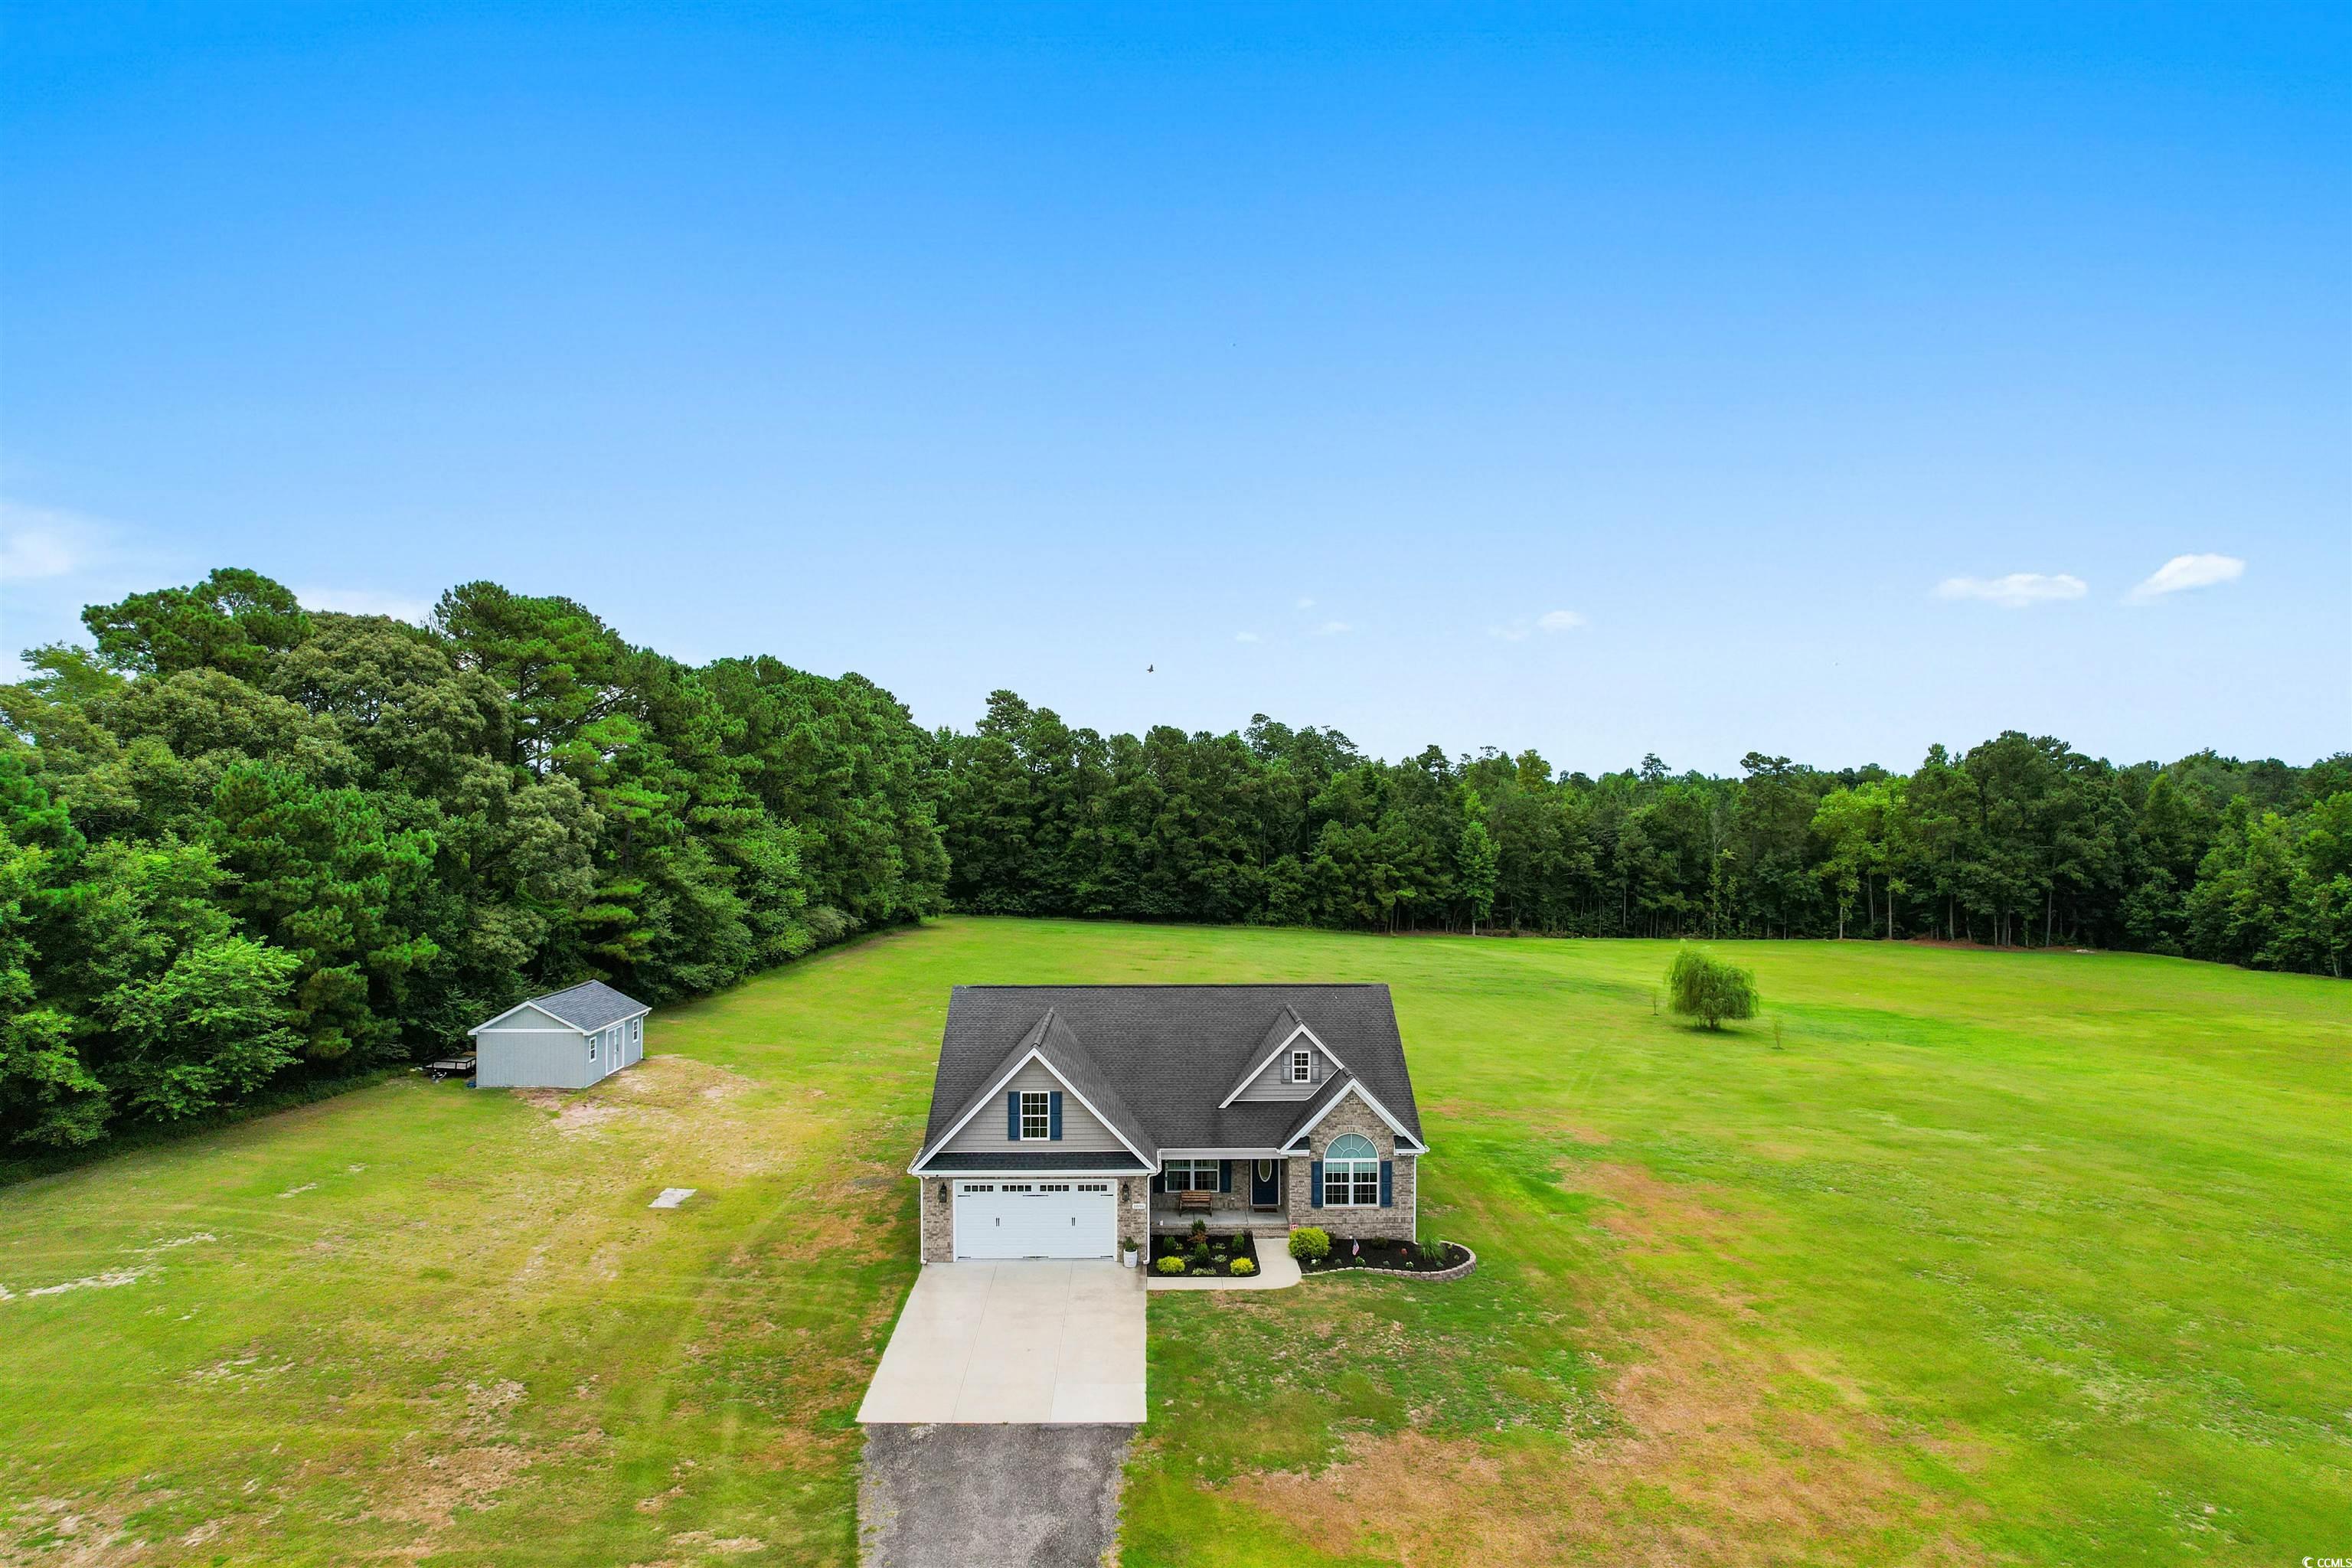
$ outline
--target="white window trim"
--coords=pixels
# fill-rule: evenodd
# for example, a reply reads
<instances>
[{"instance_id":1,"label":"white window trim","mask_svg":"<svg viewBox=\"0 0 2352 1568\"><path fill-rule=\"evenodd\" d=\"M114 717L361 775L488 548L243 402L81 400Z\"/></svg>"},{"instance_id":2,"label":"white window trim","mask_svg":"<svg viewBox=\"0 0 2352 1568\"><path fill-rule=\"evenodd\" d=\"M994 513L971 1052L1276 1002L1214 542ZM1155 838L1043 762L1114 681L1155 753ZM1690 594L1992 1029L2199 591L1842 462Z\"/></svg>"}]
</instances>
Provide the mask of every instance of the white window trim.
<instances>
[{"instance_id":1,"label":"white window trim","mask_svg":"<svg viewBox=\"0 0 2352 1568\"><path fill-rule=\"evenodd\" d=\"M1019 1142L1050 1142L1052 1138L1051 1116L1052 1090L1019 1090L1018 1113ZM1030 1104L1033 1100L1041 1102L1037 1114L1043 1130L1033 1135L1029 1131L1031 1117Z\"/></svg>"},{"instance_id":2,"label":"white window trim","mask_svg":"<svg viewBox=\"0 0 2352 1568\"><path fill-rule=\"evenodd\" d=\"M1170 1194L1188 1191L1201 1191L1214 1194L1220 1191L1221 1160L1208 1158L1171 1159L1162 1163L1163 1190ZM1173 1175L1174 1167L1184 1167L1186 1186L1181 1188L1169 1184L1167 1178ZM1204 1176L1210 1184L1204 1187L1196 1187L1189 1184Z\"/></svg>"},{"instance_id":3,"label":"white window trim","mask_svg":"<svg viewBox=\"0 0 2352 1568\"><path fill-rule=\"evenodd\" d=\"M1340 1138L1356 1137L1372 1149L1371 1158L1351 1155L1334 1160L1327 1156L1322 1161L1321 1206L1328 1208L1379 1208L1379 1177L1381 1162L1376 1146L1360 1134L1343 1133ZM1345 1200L1335 1202L1330 1195L1332 1179L1338 1174L1344 1174L1349 1195ZM1368 1174L1370 1180L1372 1195L1368 1203L1355 1195Z\"/></svg>"},{"instance_id":4,"label":"white window trim","mask_svg":"<svg viewBox=\"0 0 2352 1568\"><path fill-rule=\"evenodd\" d=\"M1311 1050L1293 1049L1290 1054L1289 1082L1294 1085L1311 1084L1313 1055Z\"/></svg>"},{"instance_id":5,"label":"white window trim","mask_svg":"<svg viewBox=\"0 0 2352 1568\"><path fill-rule=\"evenodd\" d=\"M1334 1069L1346 1070L1344 1062L1302 1021L1267 1057L1258 1061L1220 1103L1219 1109L1228 1108L1303 1035L1328 1058Z\"/></svg>"},{"instance_id":6,"label":"white window trim","mask_svg":"<svg viewBox=\"0 0 2352 1568\"><path fill-rule=\"evenodd\" d=\"M593 1063L598 1061L599 1035L593 1033L587 1036L588 1060Z\"/></svg>"}]
</instances>

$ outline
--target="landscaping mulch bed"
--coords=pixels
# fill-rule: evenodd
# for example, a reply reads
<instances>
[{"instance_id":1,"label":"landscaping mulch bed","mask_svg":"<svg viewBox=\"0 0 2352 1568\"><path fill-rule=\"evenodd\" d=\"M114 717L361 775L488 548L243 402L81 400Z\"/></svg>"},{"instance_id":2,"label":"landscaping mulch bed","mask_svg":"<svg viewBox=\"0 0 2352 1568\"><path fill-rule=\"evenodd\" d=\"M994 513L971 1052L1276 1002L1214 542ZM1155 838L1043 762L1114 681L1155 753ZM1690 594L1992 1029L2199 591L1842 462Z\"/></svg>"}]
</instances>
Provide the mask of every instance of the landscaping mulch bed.
<instances>
[{"instance_id":1,"label":"landscaping mulch bed","mask_svg":"<svg viewBox=\"0 0 2352 1568\"><path fill-rule=\"evenodd\" d=\"M1248 1258L1254 1267L1259 1262L1255 1239L1248 1232L1213 1235L1205 1238L1212 1250L1210 1268L1216 1276L1228 1275L1230 1262L1235 1258ZM1161 1258L1174 1256L1191 1258L1193 1252L1193 1238L1187 1234L1155 1235L1149 1262L1155 1276L1159 1274L1157 1264Z\"/></svg>"},{"instance_id":2,"label":"landscaping mulch bed","mask_svg":"<svg viewBox=\"0 0 2352 1568\"><path fill-rule=\"evenodd\" d=\"M1301 1272L1310 1274L1362 1268L1421 1274L1436 1273L1459 1267L1470 1259L1470 1250L1457 1243L1442 1242L1440 1256L1426 1258L1417 1246L1406 1242L1333 1237L1328 1257L1316 1261L1300 1260Z\"/></svg>"}]
</instances>

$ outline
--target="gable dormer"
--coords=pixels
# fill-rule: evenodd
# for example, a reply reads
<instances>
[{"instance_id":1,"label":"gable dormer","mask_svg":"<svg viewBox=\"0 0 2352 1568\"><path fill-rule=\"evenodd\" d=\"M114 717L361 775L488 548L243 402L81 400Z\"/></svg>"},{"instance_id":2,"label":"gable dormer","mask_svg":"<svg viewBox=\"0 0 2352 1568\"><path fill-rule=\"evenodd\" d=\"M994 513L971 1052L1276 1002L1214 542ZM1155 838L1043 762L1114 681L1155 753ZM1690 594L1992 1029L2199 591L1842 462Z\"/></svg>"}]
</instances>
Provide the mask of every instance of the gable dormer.
<instances>
[{"instance_id":1,"label":"gable dormer","mask_svg":"<svg viewBox=\"0 0 2352 1568\"><path fill-rule=\"evenodd\" d=\"M1253 1065L1222 1103L1224 1107L1239 1102L1294 1101L1311 1099L1344 1069L1344 1065L1293 1008L1285 1007L1252 1059Z\"/></svg>"}]
</instances>

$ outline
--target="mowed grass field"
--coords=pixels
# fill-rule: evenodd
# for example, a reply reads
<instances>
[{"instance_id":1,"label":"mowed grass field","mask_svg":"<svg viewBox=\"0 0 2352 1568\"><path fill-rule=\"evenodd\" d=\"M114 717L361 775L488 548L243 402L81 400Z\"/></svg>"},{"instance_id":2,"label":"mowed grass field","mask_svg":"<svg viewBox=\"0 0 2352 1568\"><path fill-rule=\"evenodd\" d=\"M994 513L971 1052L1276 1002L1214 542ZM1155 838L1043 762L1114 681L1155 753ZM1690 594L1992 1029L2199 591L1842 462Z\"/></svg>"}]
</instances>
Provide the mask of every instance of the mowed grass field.
<instances>
[{"instance_id":1,"label":"mowed grass field","mask_svg":"<svg viewBox=\"0 0 2352 1568\"><path fill-rule=\"evenodd\" d=\"M959 982L1382 979L1393 985L1433 1153L1423 1172L1423 1229L1476 1247L1479 1273L1454 1286L1327 1276L1284 1292L1156 1296L1150 1306L1152 1415L1129 1467L1124 1563L2281 1563L2352 1552L2352 986L2162 960L1825 944L1720 945L1757 969L1769 1016L1714 1037L1653 1015L1666 943L1463 941L959 919L864 942L655 1018L646 1066L581 1095L518 1095L402 1081L0 1191L0 1563L840 1563L855 1560L856 1402L915 1271L911 1156L949 986ZM702 1190L674 1214L645 1207L666 1184Z\"/></svg>"}]
</instances>

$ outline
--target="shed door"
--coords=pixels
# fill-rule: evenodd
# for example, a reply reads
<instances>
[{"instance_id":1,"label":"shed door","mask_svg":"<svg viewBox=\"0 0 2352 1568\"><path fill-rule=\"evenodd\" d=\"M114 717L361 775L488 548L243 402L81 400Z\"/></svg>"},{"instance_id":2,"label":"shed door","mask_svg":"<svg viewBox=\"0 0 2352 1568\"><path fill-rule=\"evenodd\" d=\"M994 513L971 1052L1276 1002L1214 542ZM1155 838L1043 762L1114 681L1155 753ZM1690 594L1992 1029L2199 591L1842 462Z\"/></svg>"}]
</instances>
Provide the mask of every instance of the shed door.
<instances>
[{"instance_id":1,"label":"shed door","mask_svg":"<svg viewBox=\"0 0 2352 1568\"><path fill-rule=\"evenodd\" d=\"M956 1256L961 1258L1106 1258L1114 1255L1116 1214L1113 1184L1107 1182L1033 1182L958 1183L956 1200Z\"/></svg>"}]
</instances>

